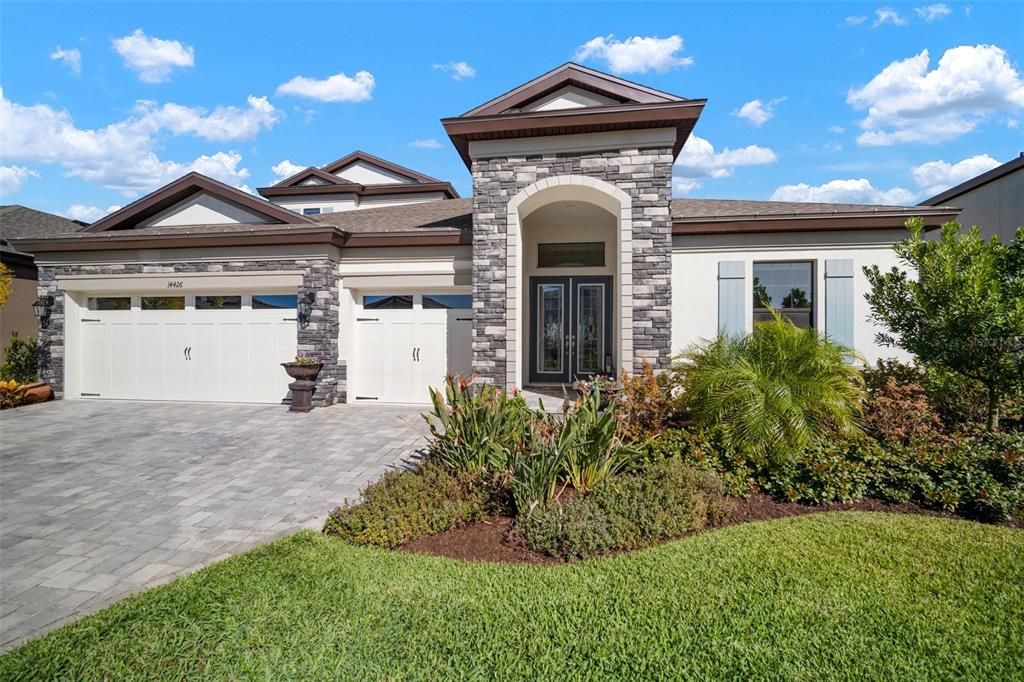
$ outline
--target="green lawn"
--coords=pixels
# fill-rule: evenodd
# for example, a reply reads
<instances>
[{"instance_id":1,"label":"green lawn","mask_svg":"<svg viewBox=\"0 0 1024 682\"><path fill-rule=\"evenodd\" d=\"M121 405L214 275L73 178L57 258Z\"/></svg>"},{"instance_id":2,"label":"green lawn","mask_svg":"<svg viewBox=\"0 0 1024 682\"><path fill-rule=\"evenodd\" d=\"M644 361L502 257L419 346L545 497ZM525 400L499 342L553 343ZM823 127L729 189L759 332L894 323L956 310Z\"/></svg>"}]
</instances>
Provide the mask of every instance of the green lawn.
<instances>
[{"instance_id":1,"label":"green lawn","mask_svg":"<svg viewBox=\"0 0 1024 682\"><path fill-rule=\"evenodd\" d=\"M557 567L480 565L359 548L308 532L292 536L125 601L0 658L0 679L246 678L343 679L467 678L474 679L646 678L899 679L1024 679L1024 531L951 520L873 513L828 513L727 528L631 555Z\"/></svg>"}]
</instances>

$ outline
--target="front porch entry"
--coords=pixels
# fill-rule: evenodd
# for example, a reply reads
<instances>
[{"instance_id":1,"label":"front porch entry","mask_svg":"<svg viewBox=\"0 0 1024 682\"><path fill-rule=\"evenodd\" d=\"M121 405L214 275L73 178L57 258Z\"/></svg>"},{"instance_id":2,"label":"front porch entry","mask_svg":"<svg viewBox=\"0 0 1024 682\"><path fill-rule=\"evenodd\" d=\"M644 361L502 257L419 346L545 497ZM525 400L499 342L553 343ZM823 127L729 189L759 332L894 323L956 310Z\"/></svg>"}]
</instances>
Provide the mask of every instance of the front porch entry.
<instances>
[{"instance_id":1,"label":"front porch entry","mask_svg":"<svg viewBox=\"0 0 1024 682\"><path fill-rule=\"evenodd\" d=\"M529 373L530 383L544 385L569 383L601 374L615 374L612 327L613 313L613 278L609 276L530 277L530 330Z\"/></svg>"}]
</instances>

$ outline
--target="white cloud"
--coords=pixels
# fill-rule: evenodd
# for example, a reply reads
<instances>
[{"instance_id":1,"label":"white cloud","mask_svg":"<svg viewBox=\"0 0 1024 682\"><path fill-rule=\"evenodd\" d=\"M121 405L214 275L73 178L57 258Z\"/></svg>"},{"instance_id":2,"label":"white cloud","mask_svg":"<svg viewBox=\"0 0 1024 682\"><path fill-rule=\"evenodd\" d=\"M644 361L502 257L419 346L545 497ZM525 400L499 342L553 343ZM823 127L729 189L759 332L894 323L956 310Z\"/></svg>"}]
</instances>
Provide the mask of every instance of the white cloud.
<instances>
[{"instance_id":1,"label":"white cloud","mask_svg":"<svg viewBox=\"0 0 1024 682\"><path fill-rule=\"evenodd\" d=\"M898 26L906 25L907 21L897 10L888 7L885 7L874 10L875 19L871 27L875 28L887 24Z\"/></svg>"},{"instance_id":2,"label":"white cloud","mask_svg":"<svg viewBox=\"0 0 1024 682\"><path fill-rule=\"evenodd\" d=\"M779 201L829 203L877 204L900 205L912 203L917 195L906 189L897 186L887 190L876 188L865 178L858 179L836 179L820 185L811 185L804 183L785 185L778 187L771 196L771 200Z\"/></svg>"},{"instance_id":3,"label":"white cloud","mask_svg":"<svg viewBox=\"0 0 1024 682\"><path fill-rule=\"evenodd\" d=\"M241 156L235 152L221 152L200 156L189 162L163 161L157 155L158 141L157 134L165 130L176 133L161 116L153 115L154 111L163 112L163 108L148 109L144 104L132 117L95 129L78 128L67 111L57 110L45 104L26 106L7 100L0 88L0 146L7 160L28 163L56 164L64 168L69 175L130 195L157 188L191 170L202 172L229 184L243 188L250 171L239 167ZM211 124L209 129L199 126L182 126L179 134L214 133L218 128Z\"/></svg>"},{"instance_id":4,"label":"white cloud","mask_svg":"<svg viewBox=\"0 0 1024 682\"><path fill-rule=\"evenodd\" d=\"M933 196L996 167L1001 162L986 154L972 156L952 164L948 163L943 160L930 161L914 167L911 173L917 185L922 188L928 196Z\"/></svg>"},{"instance_id":5,"label":"white cloud","mask_svg":"<svg viewBox=\"0 0 1024 682\"><path fill-rule=\"evenodd\" d=\"M774 116L774 110L777 105L786 100L785 96L765 102L759 99L755 99L747 102L734 112L733 115L746 120L756 127L760 127Z\"/></svg>"},{"instance_id":6,"label":"white cloud","mask_svg":"<svg viewBox=\"0 0 1024 682\"><path fill-rule=\"evenodd\" d=\"M449 73L454 80L461 80L475 77L477 71L470 64L464 61L458 61L445 64L434 64L433 68Z\"/></svg>"},{"instance_id":7,"label":"white cloud","mask_svg":"<svg viewBox=\"0 0 1024 682\"><path fill-rule=\"evenodd\" d=\"M307 167L297 164L296 164L287 159L286 159L271 167L271 171L275 174L277 182L294 175Z\"/></svg>"},{"instance_id":8,"label":"white cloud","mask_svg":"<svg viewBox=\"0 0 1024 682\"><path fill-rule=\"evenodd\" d=\"M49 55L51 60L59 61L63 63L76 75L81 75L81 52L77 49L64 49L58 46Z\"/></svg>"},{"instance_id":9,"label":"white cloud","mask_svg":"<svg viewBox=\"0 0 1024 682\"><path fill-rule=\"evenodd\" d=\"M422 149L439 149L443 146L435 139L431 138L429 139L423 139L415 140L409 143L409 146Z\"/></svg>"},{"instance_id":10,"label":"white cloud","mask_svg":"<svg viewBox=\"0 0 1024 682\"><path fill-rule=\"evenodd\" d=\"M857 110L866 110L868 115L859 123L864 132L857 138L860 145L881 146L907 142L942 142L968 133L994 112L1024 108L1024 82L1004 50L994 45L952 47L944 53L933 70L928 70L930 60L928 49L906 59L892 62L861 88L851 88L847 96L847 103Z\"/></svg>"},{"instance_id":11,"label":"white cloud","mask_svg":"<svg viewBox=\"0 0 1024 682\"><path fill-rule=\"evenodd\" d=\"M336 74L324 79L309 78L304 76L296 76L276 89L276 95L292 95L310 98L326 102L360 102L370 100L375 86L374 76L369 72L364 70L356 73L354 77L350 77L343 73Z\"/></svg>"},{"instance_id":12,"label":"white cloud","mask_svg":"<svg viewBox=\"0 0 1024 682\"><path fill-rule=\"evenodd\" d=\"M158 128L164 128L177 135L191 134L212 141L231 141L252 138L262 130L271 128L280 120L281 114L265 97L256 97L251 95L247 98L248 108L219 105L209 114L203 107L190 107L169 103L158 107L154 102L142 101L136 104L135 111L141 119Z\"/></svg>"},{"instance_id":13,"label":"white cloud","mask_svg":"<svg viewBox=\"0 0 1024 682\"><path fill-rule=\"evenodd\" d=\"M859 15L855 15L853 16L847 16L844 21L845 25L854 26L860 25L866 22L868 18L867 16Z\"/></svg>"},{"instance_id":14,"label":"white cloud","mask_svg":"<svg viewBox=\"0 0 1024 682\"><path fill-rule=\"evenodd\" d=\"M717 153L712 145L708 140L692 134L681 151L675 163L673 185L675 191L684 194L702 186L701 178L723 178L731 176L737 167L772 164L778 160L776 154L769 148L752 145L736 149L726 148Z\"/></svg>"},{"instance_id":15,"label":"white cloud","mask_svg":"<svg viewBox=\"0 0 1024 682\"><path fill-rule=\"evenodd\" d=\"M104 209L94 206L87 206L83 204L73 204L61 214L71 220L77 220L88 223L93 223L121 208L121 205L113 205Z\"/></svg>"},{"instance_id":16,"label":"white cloud","mask_svg":"<svg viewBox=\"0 0 1024 682\"><path fill-rule=\"evenodd\" d=\"M914 12L922 19L926 22L931 22L945 17L951 14L951 8L947 5L943 3L935 3L922 7L914 8Z\"/></svg>"},{"instance_id":17,"label":"white cloud","mask_svg":"<svg viewBox=\"0 0 1024 682\"><path fill-rule=\"evenodd\" d=\"M827 131L834 134L842 134L845 132L845 128L841 126L835 125L827 127Z\"/></svg>"},{"instance_id":18,"label":"white cloud","mask_svg":"<svg viewBox=\"0 0 1024 682\"><path fill-rule=\"evenodd\" d=\"M612 35L595 37L577 48L576 59L582 61L593 59L601 60L613 73L644 73L651 70L661 73L677 67L684 67L692 65L694 61L691 57L684 57L677 54L683 47L683 39L678 35L672 35L665 38L637 36L630 37L623 41L616 40Z\"/></svg>"},{"instance_id":19,"label":"white cloud","mask_svg":"<svg viewBox=\"0 0 1024 682\"><path fill-rule=\"evenodd\" d=\"M0 166L0 196L5 196L19 191L26 180L30 177L39 177L36 171L20 166Z\"/></svg>"},{"instance_id":20,"label":"white cloud","mask_svg":"<svg viewBox=\"0 0 1024 682\"><path fill-rule=\"evenodd\" d=\"M149 83L159 83L167 81L175 68L194 67L194 47L175 40L168 40L147 36L142 29L136 29L134 33L112 40L113 49L124 59L125 66L137 72L141 81Z\"/></svg>"}]
</instances>

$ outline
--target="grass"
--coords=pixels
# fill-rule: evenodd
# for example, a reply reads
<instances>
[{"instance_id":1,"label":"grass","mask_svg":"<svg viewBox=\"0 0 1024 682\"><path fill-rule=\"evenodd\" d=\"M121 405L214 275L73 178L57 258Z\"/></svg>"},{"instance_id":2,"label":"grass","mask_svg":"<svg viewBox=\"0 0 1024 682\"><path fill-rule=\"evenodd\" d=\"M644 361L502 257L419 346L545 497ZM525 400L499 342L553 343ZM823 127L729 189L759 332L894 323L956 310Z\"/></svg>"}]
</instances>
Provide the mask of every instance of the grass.
<instances>
[{"instance_id":1,"label":"grass","mask_svg":"<svg viewBox=\"0 0 1024 682\"><path fill-rule=\"evenodd\" d=\"M1022 679L1024 669L1024 531L954 520L873 513L825 513L724 529L630 555L556 567L483 565L362 548L307 532L265 546L133 598L26 645L0 659L0 679L221 679L225 678L352 679L758 678L763 679Z\"/></svg>"}]
</instances>

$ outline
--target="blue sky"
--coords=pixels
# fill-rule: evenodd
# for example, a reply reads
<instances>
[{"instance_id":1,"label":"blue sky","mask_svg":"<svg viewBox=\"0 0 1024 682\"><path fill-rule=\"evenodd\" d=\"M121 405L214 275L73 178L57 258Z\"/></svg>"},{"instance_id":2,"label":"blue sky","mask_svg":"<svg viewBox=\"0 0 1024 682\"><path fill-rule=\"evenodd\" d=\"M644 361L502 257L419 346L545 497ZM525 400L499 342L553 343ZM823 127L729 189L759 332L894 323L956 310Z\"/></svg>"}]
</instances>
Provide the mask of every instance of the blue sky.
<instances>
[{"instance_id":1,"label":"blue sky","mask_svg":"<svg viewBox=\"0 0 1024 682\"><path fill-rule=\"evenodd\" d=\"M358 148L451 182L466 197L471 193L470 176L438 123L571 59L679 95L710 100L675 170L676 196L913 203L1024 152L1024 3L919 3L565 3L94 3L2 2L0 35L0 199L91 221L194 168L249 190L274 183L277 171L326 163Z\"/></svg>"}]
</instances>

